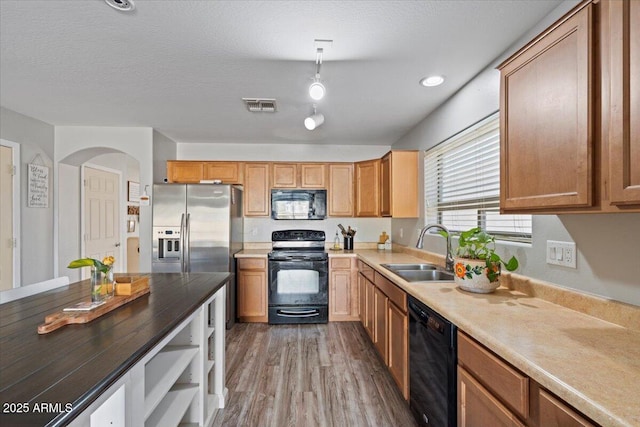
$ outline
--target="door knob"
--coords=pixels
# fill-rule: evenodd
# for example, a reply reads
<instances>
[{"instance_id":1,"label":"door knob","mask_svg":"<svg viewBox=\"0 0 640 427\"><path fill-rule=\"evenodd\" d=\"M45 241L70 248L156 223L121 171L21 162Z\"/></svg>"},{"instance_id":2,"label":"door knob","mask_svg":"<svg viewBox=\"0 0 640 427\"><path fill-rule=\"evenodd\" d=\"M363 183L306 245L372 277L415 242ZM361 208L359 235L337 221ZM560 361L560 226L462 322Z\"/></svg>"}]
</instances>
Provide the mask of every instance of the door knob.
<instances>
[{"instance_id":1,"label":"door knob","mask_svg":"<svg viewBox=\"0 0 640 427\"><path fill-rule=\"evenodd\" d=\"M119 242L115 244L115 247L120 247L120 242Z\"/></svg>"}]
</instances>

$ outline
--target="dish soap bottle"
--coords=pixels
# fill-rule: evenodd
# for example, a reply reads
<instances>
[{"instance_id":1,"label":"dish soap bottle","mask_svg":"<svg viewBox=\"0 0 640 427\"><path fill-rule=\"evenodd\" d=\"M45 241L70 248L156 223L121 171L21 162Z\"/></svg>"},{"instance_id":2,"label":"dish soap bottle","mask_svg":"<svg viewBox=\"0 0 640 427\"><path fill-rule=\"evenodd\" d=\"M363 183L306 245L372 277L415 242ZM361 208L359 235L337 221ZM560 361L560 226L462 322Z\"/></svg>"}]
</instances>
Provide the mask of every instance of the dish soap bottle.
<instances>
[{"instance_id":1,"label":"dish soap bottle","mask_svg":"<svg viewBox=\"0 0 640 427\"><path fill-rule=\"evenodd\" d=\"M334 250L340 250L340 240L337 230L335 235L334 242L334 247L333 245Z\"/></svg>"}]
</instances>

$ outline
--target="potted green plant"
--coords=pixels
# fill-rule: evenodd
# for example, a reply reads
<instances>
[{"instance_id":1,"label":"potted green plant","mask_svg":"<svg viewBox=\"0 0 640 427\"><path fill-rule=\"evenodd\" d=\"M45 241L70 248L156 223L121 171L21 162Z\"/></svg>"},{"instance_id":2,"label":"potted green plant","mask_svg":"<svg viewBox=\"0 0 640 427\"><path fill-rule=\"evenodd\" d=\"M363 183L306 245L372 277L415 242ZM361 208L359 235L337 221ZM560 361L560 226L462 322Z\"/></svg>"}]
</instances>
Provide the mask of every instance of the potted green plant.
<instances>
[{"instance_id":1,"label":"potted green plant","mask_svg":"<svg viewBox=\"0 0 640 427\"><path fill-rule=\"evenodd\" d=\"M461 289L472 292L481 293L491 293L499 286L498 280L502 267L509 271L513 271L519 267L518 261L513 255L506 264L495 251L495 237L477 227L461 233L459 239L454 265L455 281Z\"/></svg>"}]
</instances>

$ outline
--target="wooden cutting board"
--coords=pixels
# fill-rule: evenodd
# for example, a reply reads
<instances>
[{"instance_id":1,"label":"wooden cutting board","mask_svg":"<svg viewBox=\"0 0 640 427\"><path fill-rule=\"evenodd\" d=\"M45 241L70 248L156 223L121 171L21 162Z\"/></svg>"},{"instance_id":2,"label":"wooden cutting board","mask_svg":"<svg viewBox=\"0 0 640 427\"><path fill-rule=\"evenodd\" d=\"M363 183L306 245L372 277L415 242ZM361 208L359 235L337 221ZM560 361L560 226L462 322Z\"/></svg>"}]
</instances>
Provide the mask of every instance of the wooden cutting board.
<instances>
[{"instance_id":1,"label":"wooden cutting board","mask_svg":"<svg viewBox=\"0 0 640 427\"><path fill-rule=\"evenodd\" d=\"M146 287L138 290L130 295L120 296L115 296L111 298L104 304L88 312L68 312L62 311L49 315L45 317L45 323L38 326L38 334L46 334L62 327L68 324L82 324L87 323L117 308L150 292L148 284Z\"/></svg>"}]
</instances>

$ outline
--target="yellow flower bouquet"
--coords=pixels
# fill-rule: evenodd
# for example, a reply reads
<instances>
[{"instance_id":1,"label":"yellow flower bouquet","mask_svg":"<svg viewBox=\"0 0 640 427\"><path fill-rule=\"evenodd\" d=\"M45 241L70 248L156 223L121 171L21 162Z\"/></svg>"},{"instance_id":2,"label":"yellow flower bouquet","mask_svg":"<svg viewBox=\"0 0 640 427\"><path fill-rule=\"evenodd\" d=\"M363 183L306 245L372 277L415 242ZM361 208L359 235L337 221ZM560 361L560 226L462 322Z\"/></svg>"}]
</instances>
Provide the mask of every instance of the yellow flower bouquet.
<instances>
[{"instance_id":1,"label":"yellow flower bouquet","mask_svg":"<svg viewBox=\"0 0 640 427\"><path fill-rule=\"evenodd\" d=\"M75 260L69 263L68 268L72 268L91 267L91 302L100 302L114 295L114 290L115 282L113 274L113 265L116 259L112 256L106 256L101 261L91 258L83 258Z\"/></svg>"}]
</instances>

